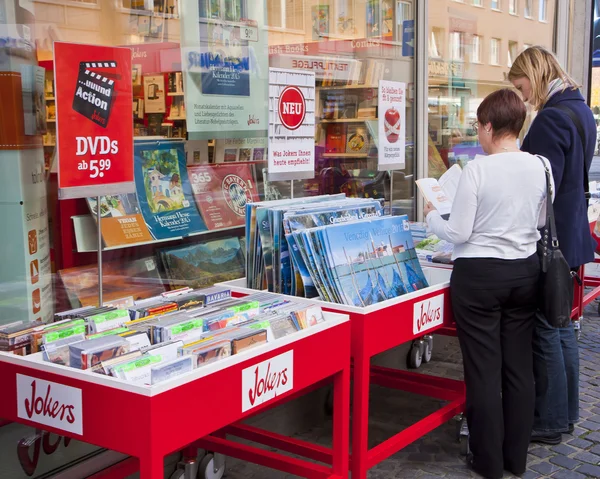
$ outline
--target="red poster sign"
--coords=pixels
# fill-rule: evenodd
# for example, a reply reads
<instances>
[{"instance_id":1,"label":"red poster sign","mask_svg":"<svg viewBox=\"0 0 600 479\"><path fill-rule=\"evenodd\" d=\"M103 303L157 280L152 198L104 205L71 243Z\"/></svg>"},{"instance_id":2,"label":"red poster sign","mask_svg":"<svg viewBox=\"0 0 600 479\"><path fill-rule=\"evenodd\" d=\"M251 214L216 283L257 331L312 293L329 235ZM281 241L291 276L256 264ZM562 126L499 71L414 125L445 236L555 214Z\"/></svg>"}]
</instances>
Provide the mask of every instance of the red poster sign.
<instances>
[{"instance_id":1,"label":"red poster sign","mask_svg":"<svg viewBox=\"0 0 600 479\"><path fill-rule=\"evenodd\" d=\"M188 173L197 205L207 226L212 230L244 225L246 203L258 201L258 193L253 183L252 172L249 164L232 164L223 166L201 165L189 165Z\"/></svg>"},{"instance_id":2,"label":"red poster sign","mask_svg":"<svg viewBox=\"0 0 600 479\"><path fill-rule=\"evenodd\" d=\"M131 49L99 46L54 42L54 62L56 101L59 195L61 199L120 194L135 191L133 153L132 81Z\"/></svg>"}]
</instances>

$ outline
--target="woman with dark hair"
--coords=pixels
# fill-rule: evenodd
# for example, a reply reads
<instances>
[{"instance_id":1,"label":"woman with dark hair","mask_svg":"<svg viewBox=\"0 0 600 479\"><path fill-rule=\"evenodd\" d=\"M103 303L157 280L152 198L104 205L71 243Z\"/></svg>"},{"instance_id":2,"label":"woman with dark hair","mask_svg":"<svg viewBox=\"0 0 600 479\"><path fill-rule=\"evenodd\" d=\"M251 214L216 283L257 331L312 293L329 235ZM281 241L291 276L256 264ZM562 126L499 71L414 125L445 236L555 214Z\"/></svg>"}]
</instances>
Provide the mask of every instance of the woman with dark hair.
<instances>
[{"instance_id":1,"label":"woman with dark hair","mask_svg":"<svg viewBox=\"0 0 600 479\"><path fill-rule=\"evenodd\" d=\"M468 460L470 467L483 476L492 479L501 478L505 469L518 476L526 471L527 453L533 419L535 394L534 390L532 340L539 276L539 260L536 253L536 244L540 237L538 230L545 222L546 177L547 160L518 150L517 139L526 117L525 105L515 92L505 89L489 94L478 108L476 126L481 145L488 156L477 157L464 168L449 219L445 221L429 203L425 209L426 219L431 229L437 236L454 244L454 266L450 284L453 311L463 358L466 389L466 416L470 434L469 443L472 453Z\"/></svg>"},{"instance_id":2,"label":"woman with dark hair","mask_svg":"<svg viewBox=\"0 0 600 479\"><path fill-rule=\"evenodd\" d=\"M596 127L592 112L586 104L574 81L562 68L552 53L541 47L529 47L517 57L509 72L509 79L527 102L538 112L523 142L523 151L544 156L550 161L556 187L554 206L557 234L561 251L574 272L582 265L593 261L595 246L589 227L587 212L588 207L585 195L587 176L591 165L596 143ZM579 417L579 352L573 326L562 328L555 328L550 325L542 313L538 311L534 332L534 365L536 392L535 418L531 438L532 442L559 444L562 438L562 433L571 432Z\"/></svg>"}]
</instances>

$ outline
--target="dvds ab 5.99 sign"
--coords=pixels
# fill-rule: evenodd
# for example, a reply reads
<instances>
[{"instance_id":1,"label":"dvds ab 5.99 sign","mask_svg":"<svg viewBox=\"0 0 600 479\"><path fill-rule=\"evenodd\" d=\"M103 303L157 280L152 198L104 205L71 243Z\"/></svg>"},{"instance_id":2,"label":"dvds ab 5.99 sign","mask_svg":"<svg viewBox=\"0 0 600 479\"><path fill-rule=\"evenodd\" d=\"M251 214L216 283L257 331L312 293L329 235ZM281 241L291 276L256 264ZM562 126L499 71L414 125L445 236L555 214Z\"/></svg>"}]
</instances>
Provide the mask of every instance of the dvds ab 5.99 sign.
<instances>
[{"instance_id":1,"label":"dvds ab 5.99 sign","mask_svg":"<svg viewBox=\"0 0 600 479\"><path fill-rule=\"evenodd\" d=\"M63 199L127 193L135 191L133 163L133 137L131 63L131 49L54 42L54 69L55 75L59 197Z\"/></svg>"},{"instance_id":2,"label":"dvds ab 5.99 sign","mask_svg":"<svg viewBox=\"0 0 600 479\"><path fill-rule=\"evenodd\" d=\"M378 109L379 123L378 134L379 138L378 159L378 171L386 170L405 169L406 117L405 103L406 99L406 84L401 82L386 81L382 80L379 83Z\"/></svg>"},{"instance_id":3,"label":"dvds ab 5.99 sign","mask_svg":"<svg viewBox=\"0 0 600 479\"><path fill-rule=\"evenodd\" d=\"M269 71L269 125L268 148L268 169L269 181L314 178L314 168L315 108L315 74L310 72L272 68Z\"/></svg>"}]
</instances>

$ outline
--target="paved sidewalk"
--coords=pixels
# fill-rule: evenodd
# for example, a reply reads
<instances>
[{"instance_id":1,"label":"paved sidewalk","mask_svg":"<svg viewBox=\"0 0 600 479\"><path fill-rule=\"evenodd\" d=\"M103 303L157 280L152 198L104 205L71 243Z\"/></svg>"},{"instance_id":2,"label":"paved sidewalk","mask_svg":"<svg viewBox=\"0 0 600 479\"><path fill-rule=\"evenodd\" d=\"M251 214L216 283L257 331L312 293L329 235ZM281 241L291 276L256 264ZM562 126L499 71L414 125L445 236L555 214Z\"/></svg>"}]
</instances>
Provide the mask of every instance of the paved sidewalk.
<instances>
[{"instance_id":1,"label":"paved sidewalk","mask_svg":"<svg viewBox=\"0 0 600 479\"><path fill-rule=\"evenodd\" d=\"M562 479L600 478L600 318L597 311L598 306L595 301L587 309L580 344L581 372L581 419L572 435L565 435L563 443L557 446L547 446L531 445L529 453L529 469L521 478L528 479L548 477ZM455 421L450 421L370 470L368 479L383 479L418 478L423 479L480 477L467 469L457 441L457 425ZM369 438L371 447L390 437L439 407L442 401L373 386L371 392L371 412ZM455 378L462 378L461 357L457 342L454 338L444 348L434 347L433 362L422 366L419 372ZM227 479L290 479L294 476L244 463L235 462L228 472ZM331 429L331 420L322 425L298 436L330 447ZM514 477L506 474L505 478Z\"/></svg>"}]
</instances>

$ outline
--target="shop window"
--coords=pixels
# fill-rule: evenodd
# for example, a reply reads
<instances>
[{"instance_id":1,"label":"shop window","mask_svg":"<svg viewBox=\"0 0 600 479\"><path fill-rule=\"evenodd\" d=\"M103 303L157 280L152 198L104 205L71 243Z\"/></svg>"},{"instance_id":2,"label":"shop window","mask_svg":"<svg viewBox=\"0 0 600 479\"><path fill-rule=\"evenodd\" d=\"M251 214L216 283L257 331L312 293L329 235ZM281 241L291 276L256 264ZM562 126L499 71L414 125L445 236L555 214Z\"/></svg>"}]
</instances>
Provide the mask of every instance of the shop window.
<instances>
[{"instance_id":1,"label":"shop window","mask_svg":"<svg viewBox=\"0 0 600 479\"><path fill-rule=\"evenodd\" d=\"M501 8L501 0L491 0L491 8L494 10L500 10Z\"/></svg>"},{"instance_id":2,"label":"shop window","mask_svg":"<svg viewBox=\"0 0 600 479\"><path fill-rule=\"evenodd\" d=\"M304 19L305 11L304 0L267 0L267 18L269 26L290 30L303 30L304 26Z\"/></svg>"},{"instance_id":3,"label":"shop window","mask_svg":"<svg viewBox=\"0 0 600 479\"><path fill-rule=\"evenodd\" d=\"M533 14L533 0L524 0L524 16L527 18L532 18Z\"/></svg>"},{"instance_id":4,"label":"shop window","mask_svg":"<svg viewBox=\"0 0 600 479\"><path fill-rule=\"evenodd\" d=\"M509 0L509 13L513 15L517 15L518 13L518 4L517 0Z\"/></svg>"},{"instance_id":5,"label":"shop window","mask_svg":"<svg viewBox=\"0 0 600 479\"><path fill-rule=\"evenodd\" d=\"M512 64L518 55L518 42L514 41L509 41L508 44L508 51L507 66L511 68Z\"/></svg>"},{"instance_id":6,"label":"shop window","mask_svg":"<svg viewBox=\"0 0 600 479\"><path fill-rule=\"evenodd\" d=\"M438 59L442 58L444 50L444 30L439 28L434 27L431 32L429 44L429 57Z\"/></svg>"},{"instance_id":7,"label":"shop window","mask_svg":"<svg viewBox=\"0 0 600 479\"><path fill-rule=\"evenodd\" d=\"M482 37L479 35L472 35L472 48L471 61L474 63L482 63Z\"/></svg>"},{"instance_id":8,"label":"shop window","mask_svg":"<svg viewBox=\"0 0 600 479\"><path fill-rule=\"evenodd\" d=\"M490 64L493 65L499 65L500 63L500 48L501 40L496 38L492 38L490 42Z\"/></svg>"},{"instance_id":9,"label":"shop window","mask_svg":"<svg viewBox=\"0 0 600 479\"><path fill-rule=\"evenodd\" d=\"M464 40L465 34L462 32L451 32L450 37L450 56L451 60L458 61L464 61Z\"/></svg>"},{"instance_id":10,"label":"shop window","mask_svg":"<svg viewBox=\"0 0 600 479\"><path fill-rule=\"evenodd\" d=\"M547 0L539 0L539 21L542 22L546 22L547 20Z\"/></svg>"}]
</instances>

